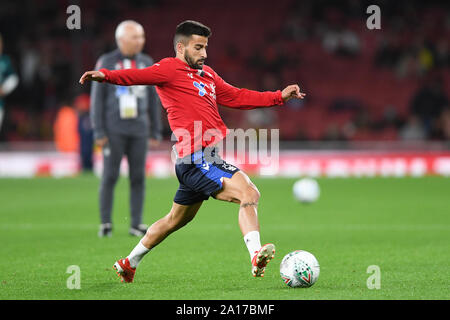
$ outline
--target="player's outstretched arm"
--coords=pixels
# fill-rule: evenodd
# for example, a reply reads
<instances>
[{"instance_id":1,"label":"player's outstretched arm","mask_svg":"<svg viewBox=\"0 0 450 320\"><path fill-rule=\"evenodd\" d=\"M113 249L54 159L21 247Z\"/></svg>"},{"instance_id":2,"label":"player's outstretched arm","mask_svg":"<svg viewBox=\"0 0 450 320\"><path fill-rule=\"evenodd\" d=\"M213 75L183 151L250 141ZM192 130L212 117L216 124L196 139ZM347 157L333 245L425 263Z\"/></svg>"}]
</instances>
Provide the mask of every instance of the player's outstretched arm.
<instances>
[{"instance_id":1,"label":"player's outstretched arm","mask_svg":"<svg viewBox=\"0 0 450 320\"><path fill-rule=\"evenodd\" d=\"M83 74L79 81L82 85L87 81L96 81L105 82L113 84L125 86L140 85L163 85L171 80L175 74L174 69L174 65L167 61L163 61L146 68L138 69L130 69L110 70L103 68L98 71L88 71Z\"/></svg>"},{"instance_id":2,"label":"player's outstretched arm","mask_svg":"<svg viewBox=\"0 0 450 320\"><path fill-rule=\"evenodd\" d=\"M85 81L97 81L102 82L105 78L105 74L99 71L86 71L81 77L79 81L81 85L85 83Z\"/></svg>"},{"instance_id":3,"label":"player's outstretched arm","mask_svg":"<svg viewBox=\"0 0 450 320\"><path fill-rule=\"evenodd\" d=\"M306 94L301 92L299 86L297 85L290 85L288 86L282 90L281 94L284 101L285 102L293 98L303 99L306 95Z\"/></svg>"},{"instance_id":4,"label":"player's outstretched arm","mask_svg":"<svg viewBox=\"0 0 450 320\"><path fill-rule=\"evenodd\" d=\"M292 98L296 98L303 99L306 94L301 92L299 86L296 84L288 86L282 90L261 92L242 88L237 88L224 81L220 76L215 73L215 83L216 87L217 103L223 106L245 110L264 107L269 107L277 105L281 105Z\"/></svg>"}]
</instances>

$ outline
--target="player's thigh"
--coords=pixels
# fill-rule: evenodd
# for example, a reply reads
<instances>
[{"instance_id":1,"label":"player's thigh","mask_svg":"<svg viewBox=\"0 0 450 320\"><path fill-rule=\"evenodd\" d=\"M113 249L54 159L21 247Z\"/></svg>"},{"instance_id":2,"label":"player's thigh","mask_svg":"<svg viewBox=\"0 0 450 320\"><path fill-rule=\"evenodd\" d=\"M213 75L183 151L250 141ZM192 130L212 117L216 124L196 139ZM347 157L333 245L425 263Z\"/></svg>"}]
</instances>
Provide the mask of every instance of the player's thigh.
<instances>
[{"instance_id":1,"label":"player's thigh","mask_svg":"<svg viewBox=\"0 0 450 320\"><path fill-rule=\"evenodd\" d=\"M222 189L217 192L214 197L219 200L240 203L244 200L259 200L259 191L255 185L246 174L242 171L238 171L230 178L223 178L222 185L223 185Z\"/></svg>"},{"instance_id":2,"label":"player's thigh","mask_svg":"<svg viewBox=\"0 0 450 320\"><path fill-rule=\"evenodd\" d=\"M169 213L166 217L169 223L173 226L180 226L184 225L193 219L202 205L203 201L200 201L193 204L185 205L178 204L174 202L171 209Z\"/></svg>"}]
</instances>

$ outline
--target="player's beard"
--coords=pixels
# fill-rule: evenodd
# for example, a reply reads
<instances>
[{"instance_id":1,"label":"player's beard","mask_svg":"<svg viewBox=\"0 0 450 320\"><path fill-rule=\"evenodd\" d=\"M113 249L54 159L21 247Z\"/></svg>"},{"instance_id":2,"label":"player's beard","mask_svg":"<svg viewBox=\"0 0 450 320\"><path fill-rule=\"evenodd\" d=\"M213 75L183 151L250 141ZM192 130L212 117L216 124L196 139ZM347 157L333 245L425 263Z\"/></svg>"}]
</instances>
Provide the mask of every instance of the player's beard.
<instances>
[{"instance_id":1,"label":"player's beard","mask_svg":"<svg viewBox=\"0 0 450 320\"><path fill-rule=\"evenodd\" d=\"M189 66L194 69L202 69L203 67L203 65L200 65L198 64L201 60L204 64L204 59L200 59L196 61L190 56L188 54L186 50L184 56L184 57Z\"/></svg>"}]
</instances>

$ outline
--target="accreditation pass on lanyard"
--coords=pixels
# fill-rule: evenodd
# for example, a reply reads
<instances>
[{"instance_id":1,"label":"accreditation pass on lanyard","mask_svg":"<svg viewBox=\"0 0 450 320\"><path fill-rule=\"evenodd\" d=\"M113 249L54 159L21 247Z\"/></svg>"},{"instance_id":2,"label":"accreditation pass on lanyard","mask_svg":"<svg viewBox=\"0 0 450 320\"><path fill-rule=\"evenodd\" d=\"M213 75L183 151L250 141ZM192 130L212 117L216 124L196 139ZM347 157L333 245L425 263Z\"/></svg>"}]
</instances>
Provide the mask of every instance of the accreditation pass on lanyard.
<instances>
[{"instance_id":1,"label":"accreditation pass on lanyard","mask_svg":"<svg viewBox=\"0 0 450 320\"><path fill-rule=\"evenodd\" d=\"M137 117L138 115L138 108L137 97L134 95L129 93L125 93L125 94L120 95L119 99L120 113L120 118L123 119L132 119Z\"/></svg>"},{"instance_id":2,"label":"accreditation pass on lanyard","mask_svg":"<svg viewBox=\"0 0 450 320\"><path fill-rule=\"evenodd\" d=\"M138 103L137 98L128 88L124 93L120 95L119 99L120 113L120 119L132 119L137 118L138 114ZM123 69L136 68L136 64L134 60L124 59L121 64L121 68Z\"/></svg>"}]
</instances>

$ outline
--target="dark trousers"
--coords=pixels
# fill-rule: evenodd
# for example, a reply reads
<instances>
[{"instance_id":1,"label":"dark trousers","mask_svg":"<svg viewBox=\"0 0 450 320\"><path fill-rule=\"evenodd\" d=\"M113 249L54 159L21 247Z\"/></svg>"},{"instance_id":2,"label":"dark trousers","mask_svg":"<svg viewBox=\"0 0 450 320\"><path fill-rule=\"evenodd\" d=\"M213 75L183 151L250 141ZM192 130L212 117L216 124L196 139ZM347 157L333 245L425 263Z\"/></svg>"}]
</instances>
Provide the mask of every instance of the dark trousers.
<instances>
[{"instance_id":1,"label":"dark trousers","mask_svg":"<svg viewBox=\"0 0 450 320\"><path fill-rule=\"evenodd\" d=\"M117 134L108 134L108 143L103 149L103 172L101 182L99 195L100 201L100 217L102 223L112 223L112 209L114 194L114 189L120 173L120 165L124 155L127 157L129 170L130 190L130 200L131 226L135 227L142 223L142 215L145 192L145 169L146 157L148 146L148 137L135 137Z\"/></svg>"}]
</instances>

